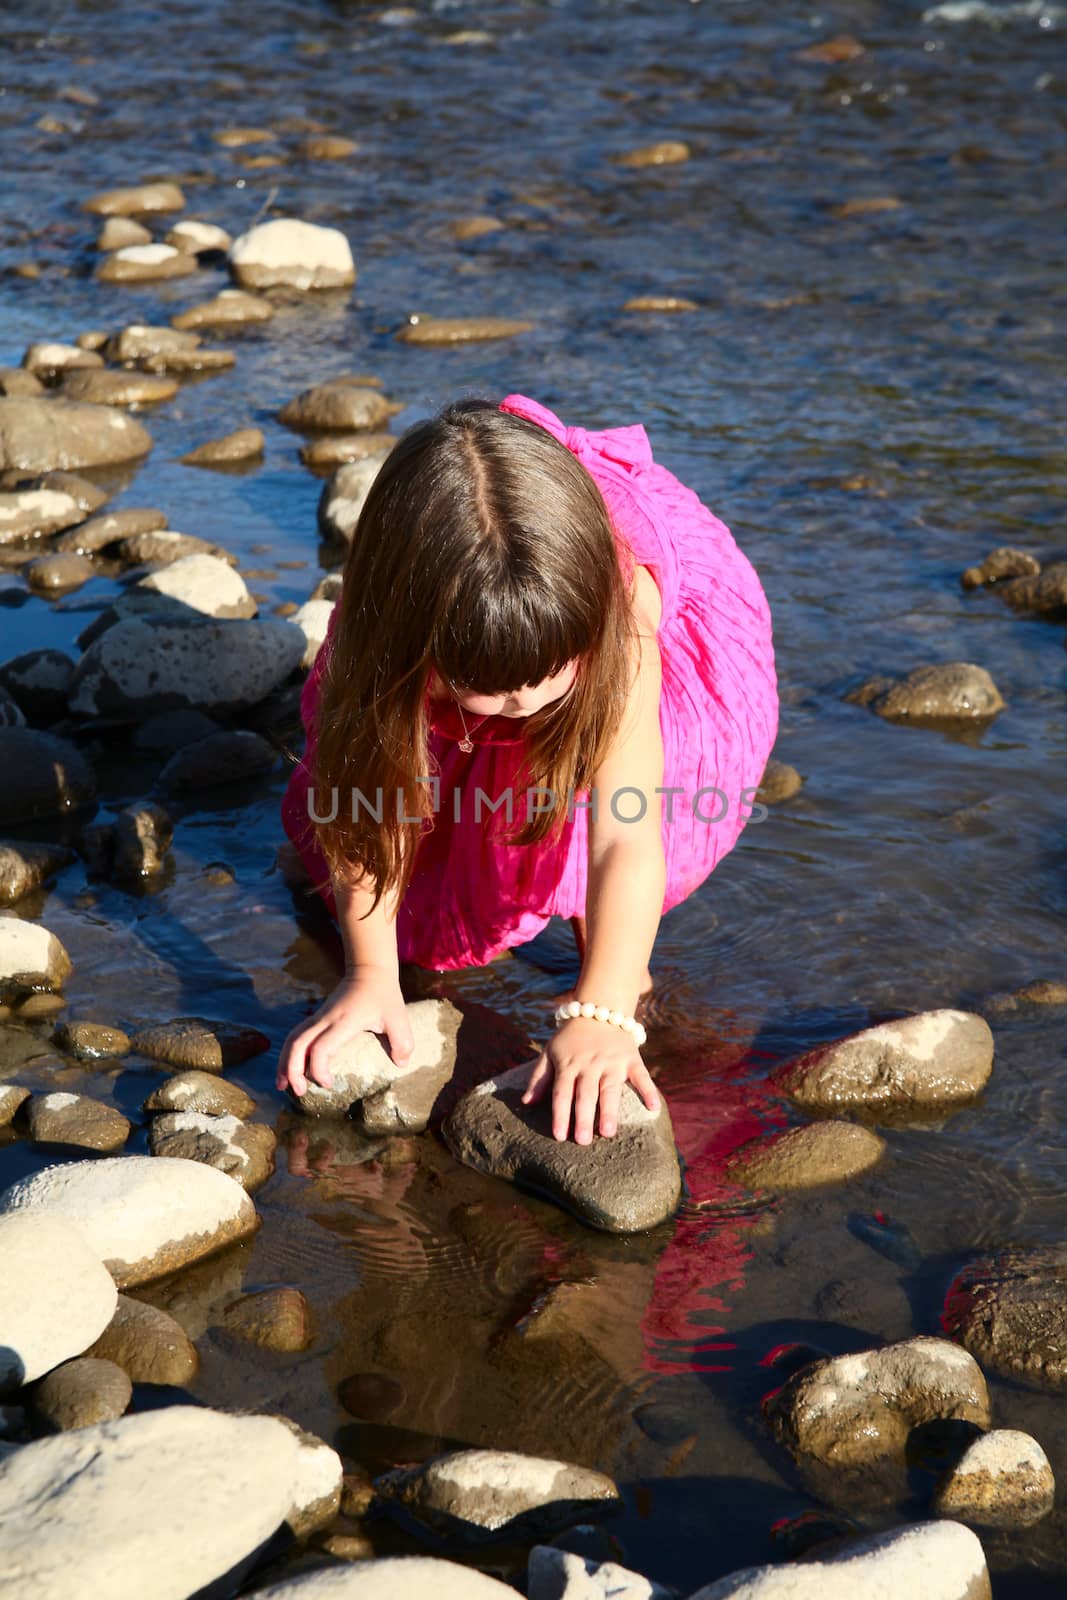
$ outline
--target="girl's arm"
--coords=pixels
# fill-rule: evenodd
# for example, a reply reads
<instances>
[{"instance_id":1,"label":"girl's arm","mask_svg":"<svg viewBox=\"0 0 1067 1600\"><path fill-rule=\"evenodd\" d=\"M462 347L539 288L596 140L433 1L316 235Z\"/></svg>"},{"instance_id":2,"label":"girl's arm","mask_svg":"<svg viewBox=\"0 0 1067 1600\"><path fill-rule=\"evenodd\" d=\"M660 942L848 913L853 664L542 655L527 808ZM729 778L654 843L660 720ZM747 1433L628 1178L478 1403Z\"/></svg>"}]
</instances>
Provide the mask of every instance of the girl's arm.
<instances>
[{"instance_id":1,"label":"girl's arm","mask_svg":"<svg viewBox=\"0 0 1067 1600\"><path fill-rule=\"evenodd\" d=\"M666 885L666 869L661 830L664 757L659 721L661 662L655 632L639 617L639 658L633 686L616 741L595 777L592 793L597 806L588 813L589 860L586 914L586 948L574 996L632 1015L647 981L648 963L659 924ZM542 1097L553 1074L553 1136L566 1139L573 1101L575 1141L590 1143L599 1100L601 1135L614 1135L624 1085L631 1081L650 1110L658 1109L659 1097L630 1034L614 1025L581 1016L562 1023L539 1058L523 1098L528 1104Z\"/></svg>"},{"instance_id":2,"label":"girl's arm","mask_svg":"<svg viewBox=\"0 0 1067 1600\"><path fill-rule=\"evenodd\" d=\"M399 902L395 891L386 891L372 913L366 915L374 897L370 879L344 883L331 875L345 957L345 975L336 989L312 1016L297 1026L286 1039L279 1060L276 1083L279 1090L290 1086L299 1097L306 1091L308 1080L327 1088L333 1083L329 1062L338 1049L366 1030L387 1036L393 1061L403 1065L410 1057L414 1042L399 981L396 918Z\"/></svg>"}]
</instances>

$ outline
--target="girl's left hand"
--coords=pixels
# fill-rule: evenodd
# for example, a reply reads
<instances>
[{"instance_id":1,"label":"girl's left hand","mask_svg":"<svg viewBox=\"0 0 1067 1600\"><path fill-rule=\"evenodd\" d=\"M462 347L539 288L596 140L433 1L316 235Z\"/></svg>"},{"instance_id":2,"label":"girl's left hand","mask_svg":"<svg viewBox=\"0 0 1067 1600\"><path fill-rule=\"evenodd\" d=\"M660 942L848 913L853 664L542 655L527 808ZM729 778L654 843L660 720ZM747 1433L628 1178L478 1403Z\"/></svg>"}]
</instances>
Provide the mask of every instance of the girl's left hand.
<instances>
[{"instance_id":1,"label":"girl's left hand","mask_svg":"<svg viewBox=\"0 0 1067 1600\"><path fill-rule=\"evenodd\" d=\"M591 1144L599 1102L599 1133L608 1138L617 1132L619 1107L625 1083L630 1082L650 1111L659 1111L660 1097L630 1033L590 1017L575 1017L562 1022L536 1060L521 1102L530 1105L542 1099L552 1082L552 1130L555 1140L567 1139L573 1102L575 1143Z\"/></svg>"}]
</instances>

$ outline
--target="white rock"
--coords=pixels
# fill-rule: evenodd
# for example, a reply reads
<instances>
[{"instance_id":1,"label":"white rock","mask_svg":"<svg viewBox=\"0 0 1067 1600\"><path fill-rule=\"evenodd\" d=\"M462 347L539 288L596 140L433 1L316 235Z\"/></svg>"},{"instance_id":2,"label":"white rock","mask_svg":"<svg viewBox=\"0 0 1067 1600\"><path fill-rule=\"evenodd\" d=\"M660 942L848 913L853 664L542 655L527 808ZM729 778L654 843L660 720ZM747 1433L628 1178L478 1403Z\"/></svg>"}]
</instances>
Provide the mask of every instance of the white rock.
<instances>
[{"instance_id":1,"label":"white rock","mask_svg":"<svg viewBox=\"0 0 1067 1600\"><path fill-rule=\"evenodd\" d=\"M296 219L277 219L255 226L235 240L230 252L231 269L240 285L255 288L281 284L303 290L352 285L357 276L351 250L345 235L336 229L322 227Z\"/></svg>"},{"instance_id":2,"label":"white rock","mask_svg":"<svg viewBox=\"0 0 1067 1600\"><path fill-rule=\"evenodd\" d=\"M83 368L94 368L103 366L103 360L97 353L84 350L79 346L60 343L39 342L29 346L23 358L22 366L36 375L46 377L65 370Z\"/></svg>"},{"instance_id":3,"label":"white rock","mask_svg":"<svg viewBox=\"0 0 1067 1600\"><path fill-rule=\"evenodd\" d=\"M174 1406L98 1424L25 1445L7 1460L0 1475L0 1600L131 1600L184 1600L237 1567L265 1544L287 1517L300 1447L285 1423L269 1417L238 1417L201 1407Z\"/></svg>"},{"instance_id":4,"label":"white rock","mask_svg":"<svg viewBox=\"0 0 1067 1600\"><path fill-rule=\"evenodd\" d=\"M207 554L192 554L179 559L139 580L135 587L169 596L197 612L214 617L254 617L256 605L240 575L225 561Z\"/></svg>"},{"instance_id":5,"label":"white rock","mask_svg":"<svg viewBox=\"0 0 1067 1600\"><path fill-rule=\"evenodd\" d=\"M69 956L58 938L42 925L10 915L0 916L0 996L26 989L45 989L56 992L73 969Z\"/></svg>"},{"instance_id":6,"label":"white rock","mask_svg":"<svg viewBox=\"0 0 1067 1600\"><path fill-rule=\"evenodd\" d=\"M0 545L30 536L42 536L67 529L84 520L83 513L76 499L65 492L47 489L0 492Z\"/></svg>"},{"instance_id":7,"label":"white rock","mask_svg":"<svg viewBox=\"0 0 1067 1600\"><path fill-rule=\"evenodd\" d=\"M397 1502L411 1516L431 1528L475 1542L507 1533L520 1540L530 1532L539 1535L581 1521L586 1507L618 1504L619 1491L611 1478L596 1471L557 1460L501 1450L471 1448L436 1457L419 1466L390 1471L378 1478L374 1487L383 1500Z\"/></svg>"},{"instance_id":8,"label":"white rock","mask_svg":"<svg viewBox=\"0 0 1067 1600\"><path fill-rule=\"evenodd\" d=\"M238 1182L212 1167L179 1157L163 1161L148 1156L130 1155L51 1165L0 1193L0 1215L25 1214L61 1218L73 1224L122 1288L147 1281L194 1261L255 1230L258 1223L253 1203Z\"/></svg>"},{"instance_id":9,"label":"white rock","mask_svg":"<svg viewBox=\"0 0 1067 1600\"><path fill-rule=\"evenodd\" d=\"M351 544L359 518L372 486L390 452L384 451L341 466L325 484L318 506L318 524L324 538Z\"/></svg>"},{"instance_id":10,"label":"white rock","mask_svg":"<svg viewBox=\"0 0 1067 1600\"><path fill-rule=\"evenodd\" d=\"M1055 1497L1055 1480L1049 1460L1039 1443L1028 1434L1015 1430L998 1429L980 1436L969 1445L955 1467L941 1480L934 1498L934 1509L938 1514L984 1528L1018 1528L1032 1525L1051 1512Z\"/></svg>"},{"instance_id":11,"label":"white rock","mask_svg":"<svg viewBox=\"0 0 1067 1600\"><path fill-rule=\"evenodd\" d=\"M228 251L232 243L231 236L220 226L191 219L184 219L175 225L167 234L164 242L178 250L194 255L212 251Z\"/></svg>"},{"instance_id":12,"label":"white rock","mask_svg":"<svg viewBox=\"0 0 1067 1600\"><path fill-rule=\"evenodd\" d=\"M434 1600L515 1600L515 1589L473 1568L434 1557L404 1556L365 1560L349 1566L307 1573L256 1591L256 1600L351 1600L417 1600L424 1596L432 1596Z\"/></svg>"},{"instance_id":13,"label":"white rock","mask_svg":"<svg viewBox=\"0 0 1067 1600\"><path fill-rule=\"evenodd\" d=\"M529 1554L527 1581L527 1600L674 1600L675 1592L613 1562L599 1563L553 1546L533 1546Z\"/></svg>"},{"instance_id":14,"label":"white rock","mask_svg":"<svg viewBox=\"0 0 1067 1600\"><path fill-rule=\"evenodd\" d=\"M981 1543L971 1530L956 1522L916 1523L856 1541L820 1560L814 1558L801 1563L747 1568L700 1589L690 1600L861 1600L897 1600L910 1596L917 1600L990 1600L988 1572Z\"/></svg>"},{"instance_id":15,"label":"white rock","mask_svg":"<svg viewBox=\"0 0 1067 1600\"><path fill-rule=\"evenodd\" d=\"M0 1254L4 1289L0 1299L0 1390L36 1380L62 1362L80 1355L98 1338L113 1317L117 1303L117 1288L105 1266L88 1246L77 1227L59 1217L17 1213L0 1217Z\"/></svg>"},{"instance_id":16,"label":"white rock","mask_svg":"<svg viewBox=\"0 0 1067 1600\"><path fill-rule=\"evenodd\" d=\"M291 622L301 629L307 641L307 645L301 665L305 670L310 670L325 639L335 602L311 599L306 602L290 618Z\"/></svg>"},{"instance_id":17,"label":"white rock","mask_svg":"<svg viewBox=\"0 0 1067 1600\"><path fill-rule=\"evenodd\" d=\"M303 1537L331 1522L339 1507L344 1469L341 1456L321 1439L300 1429L296 1429L299 1449L296 1473L291 1488L291 1504L287 1519L297 1537Z\"/></svg>"}]
</instances>

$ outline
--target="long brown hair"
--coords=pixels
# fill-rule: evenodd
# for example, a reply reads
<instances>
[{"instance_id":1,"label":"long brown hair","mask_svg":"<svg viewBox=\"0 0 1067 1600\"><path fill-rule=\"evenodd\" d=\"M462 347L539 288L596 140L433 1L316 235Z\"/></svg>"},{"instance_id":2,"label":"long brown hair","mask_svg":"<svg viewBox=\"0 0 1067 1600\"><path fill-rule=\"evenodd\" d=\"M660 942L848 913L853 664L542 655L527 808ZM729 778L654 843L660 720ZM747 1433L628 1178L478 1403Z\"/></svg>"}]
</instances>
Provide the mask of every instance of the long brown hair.
<instances>
[{"instance_id":1,"label":"long brown hair","mask_svg":"<svg viewBox=\"0 0 1067 1600\"><path fill-rule=\"evenodd\" d=\"M432 774L425 699L434 667L456 689L494 696L539 683L578 658L577 676L566 695L523 720L522 769L527 786L541 786L559 799L550 811L530 808L506 842L525 845L561 832L567 817L567 797L587 791L617 732L628 698L637 631L629 596L633 554L616 536L597 484L571 451L540 426L481 399L463 399L408 429L388 455L368 494L348 550L333 639L319 689L315 783L319 796L336 790L340 798L333 820L315 823L318 842L335 880L352 882L368 873L375 883L374 907L388 888L405 893L414 869L415 847L434 806L427 776ZM351 805L354 790L373 804L379 788L384 799L380 822L367 804Z\"/></svg>"}]
</instances>

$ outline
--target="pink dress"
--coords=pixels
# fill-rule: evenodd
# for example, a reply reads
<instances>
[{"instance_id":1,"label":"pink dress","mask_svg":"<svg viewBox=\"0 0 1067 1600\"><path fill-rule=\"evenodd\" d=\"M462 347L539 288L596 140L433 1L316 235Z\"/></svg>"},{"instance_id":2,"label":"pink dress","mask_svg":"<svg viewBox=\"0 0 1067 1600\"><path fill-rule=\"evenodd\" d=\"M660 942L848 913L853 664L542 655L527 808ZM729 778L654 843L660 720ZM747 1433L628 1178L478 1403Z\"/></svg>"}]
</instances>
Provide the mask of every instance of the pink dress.
<instances>
[{"instance_id":1,"label":"pink dress","mask_svg":"<svg viewBox=\"0 0 1067 1600\"><path fill-rule=\"evenodd\" d=\"M631 558L649 569L662 595L662 614L657 633L662 662L660 723L664 752L663 785L681 792L662 796L666 882L663 913L687 899L735 844L752 811L753 797L778 733L778 695L769 606L757 574L725 525L667 470L654 462L645 429L638 425L593 432L569 426L534 400L511 394L500 407L545 427L571 451L596 480L609 511L625 567ZM440 806L420 838L413 877L396 919L399 960L438 970L484 964L511 947L532 939L552 918L586 914L588 813L577 805L557 844L509 845L494 838L493 814L484 803L479 819L467 799L479 787L492 802L513 788L516 823L525 818L525 783L521 776L522 718L467 718L474 750L468 754L458 748L463 732L456 703L427 698L430 749L440 781ZM308 816L319 677L332 641L332 627L302 691L301 712L308 738L304 758L292 774L282 805L283 824L316 885L328 877ZM618 815L633 816L640 800L632 794L618 797ZM327 882L321 896L334 916L337 910Z\"/></svg>"}]
</instances>

